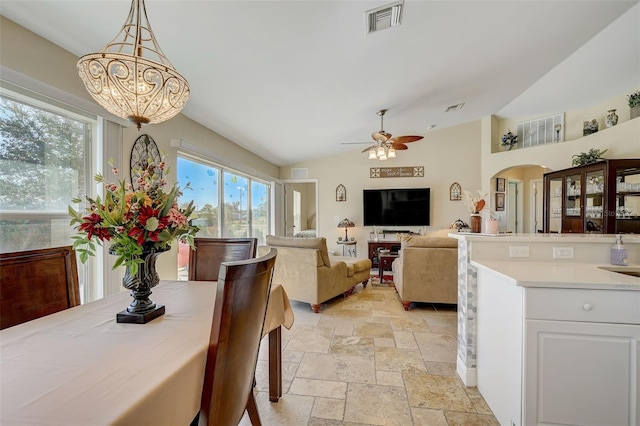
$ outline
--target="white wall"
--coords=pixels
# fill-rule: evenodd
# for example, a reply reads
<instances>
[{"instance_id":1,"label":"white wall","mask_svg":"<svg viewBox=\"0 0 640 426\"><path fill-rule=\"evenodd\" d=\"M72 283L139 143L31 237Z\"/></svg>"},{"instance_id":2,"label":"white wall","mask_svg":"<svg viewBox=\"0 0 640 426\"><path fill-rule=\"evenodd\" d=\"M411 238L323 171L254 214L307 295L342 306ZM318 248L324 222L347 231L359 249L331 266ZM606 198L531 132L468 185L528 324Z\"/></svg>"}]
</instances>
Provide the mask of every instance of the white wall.
<instances>
[{"instance_id":1,"label":"white wall","mask_svg":"<svg viewBox=\"0 0 640 426\"><path fill-rule=\"evenodd\" d=\"M317 213L318 235L326 237L329 249L341 253L341 249L336 243L338 237L343 236L344 231L337 228L338 222L345 217L353 221L357 227L349 229L349 236L358 239L358 254L365 257L367 250L367 241L371 227L363 227L362 194L363 189L396 187L394 188L427 187L431 188L431 230L447 227L458 218L468 221L469 213L463 201L449 201L449 186L456 181L464 188L474 191L480 188L480 120L447 129L435 130L428 133L423 140L409 144L409 149L405 151L398 151L396 159L384 161L370 160L361 151L363 147L356 147L350 152L313 161L291 165L281 169L281 178L285 179L291 176L291 168L308 168L308 176L319 180L319 204ZM407 167L410 166L424 166L424 177L416 178L370 178L370 167ZM347 200L343 202L336 202L335 191L338 184L343 184L347 191ZM416 232L420 229L408 227Z\"/></svg>"}]
</instances>

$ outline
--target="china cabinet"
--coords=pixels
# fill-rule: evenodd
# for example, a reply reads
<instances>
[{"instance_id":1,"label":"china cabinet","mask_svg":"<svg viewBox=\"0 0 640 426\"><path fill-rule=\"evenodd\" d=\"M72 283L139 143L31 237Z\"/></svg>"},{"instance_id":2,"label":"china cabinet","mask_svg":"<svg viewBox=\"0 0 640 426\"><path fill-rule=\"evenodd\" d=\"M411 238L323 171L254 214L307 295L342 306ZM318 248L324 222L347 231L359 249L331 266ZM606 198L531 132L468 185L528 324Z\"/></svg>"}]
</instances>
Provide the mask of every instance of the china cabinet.
<instances>
[{"instance_id":1,"label":"china cabinet","mask_svg":"<svg viewBox=\"0 0 640 426\"><path fill-rule=\"evenodd\" d=\"M544 233L640 233L640 159L619 159L617 160L606 160L544 174Z\"/></svg>"}]
</instances>

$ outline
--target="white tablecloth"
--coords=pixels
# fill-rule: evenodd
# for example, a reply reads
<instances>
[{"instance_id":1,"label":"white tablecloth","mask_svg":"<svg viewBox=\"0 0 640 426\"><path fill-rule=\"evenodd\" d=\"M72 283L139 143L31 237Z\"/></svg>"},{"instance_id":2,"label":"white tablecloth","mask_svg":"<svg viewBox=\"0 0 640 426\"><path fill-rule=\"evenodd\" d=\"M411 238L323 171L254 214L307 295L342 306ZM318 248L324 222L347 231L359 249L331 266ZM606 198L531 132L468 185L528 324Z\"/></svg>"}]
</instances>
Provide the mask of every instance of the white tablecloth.
<instances>
[{"instance_id":1,"label":"white tablecloth","mask_svg":"<svg viewBox=\"0 0 640 426\"><path fill-rule=\"evenodd\" d=\"M115 315L130 303L129 291L0 331L0 425L23 425L57 424L64 425L131 424L188 424L198 410L215 296L215 284L211 282L185 282L173 281L162 283L153 289L152 300L166 307L166 314L144 325L115 323Z\"/></svg>"},{"instance_id":2,"label":"white tablecloth","mask_svg":"<svg viewBox=\"0 0 640 426\"><path fill-rule=\"evenodd\" d=\"M153 289L152 300L166 307L166 314L144 325L115 323L115 315L131 302L130 292L125 292L0 331L0 425L187 425L198 411L215 297L215 283L208 282L164 281ZM289 327L294 318L280 311L288 308L288 298L284 307L275 309Z\"/></svg>"}]
</instances>

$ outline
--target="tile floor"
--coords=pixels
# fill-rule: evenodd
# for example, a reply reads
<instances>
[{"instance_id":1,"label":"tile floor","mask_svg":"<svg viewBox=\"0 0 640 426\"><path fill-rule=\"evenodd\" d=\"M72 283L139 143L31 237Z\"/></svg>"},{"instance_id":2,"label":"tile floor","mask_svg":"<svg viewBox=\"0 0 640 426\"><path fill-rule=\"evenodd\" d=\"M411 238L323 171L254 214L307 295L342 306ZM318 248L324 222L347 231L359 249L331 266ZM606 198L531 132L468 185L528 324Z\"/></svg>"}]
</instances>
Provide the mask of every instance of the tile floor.
<instances>
[{"instance_id":1,"label":"tile floor","mask_svg":"<svg viewBox=\"0 0 640 426\"><path fill-rule=\"evenodd\" d=\"M283 329L283 396L277 404L268 401L267 339L263 340L257 367L257 401L262 423L267 426L300 425L499 425L476 388L465 388L455 371L457 319L455 308L441 305L413 304L410 312L405 312L393 287L373 281L365 290L359 284L351 297L335 299L323 305L319 314L312 313L308 304L292 301L296 321L291 330ZM251 425L246 414L240 425Z\"/></svg>"}]
</instances>

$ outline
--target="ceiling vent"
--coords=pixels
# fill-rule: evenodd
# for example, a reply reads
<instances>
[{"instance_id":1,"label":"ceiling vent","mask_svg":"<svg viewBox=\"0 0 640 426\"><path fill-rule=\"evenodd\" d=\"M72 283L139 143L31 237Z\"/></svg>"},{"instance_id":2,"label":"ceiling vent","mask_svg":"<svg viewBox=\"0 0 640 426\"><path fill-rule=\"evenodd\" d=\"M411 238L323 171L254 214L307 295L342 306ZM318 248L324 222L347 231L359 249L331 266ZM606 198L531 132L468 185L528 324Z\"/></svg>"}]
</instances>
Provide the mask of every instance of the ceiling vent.
<instances>
[{"instance_id":1,"label":"ceiling vent","mask_svg":"<svg viewBox=\"0 0 640 426\"><path fill-rule=\"evenodd\" d=\"M368 34L392 27L399 26L401 23L403 4L403 0L383 6L365 12L366 26L366 33Z\"/></svg>"},{"instance_id":2,"label":"ceiling vent","mask_svg":"<svg viewBox=\"0 0 640 426\"><path fill-rule=\"evenodd\" d=\"M465 104L464 102L458 104L450 106L445 109L445 113L455 111L462 109Z\"/></svg>"}]
</instances>

